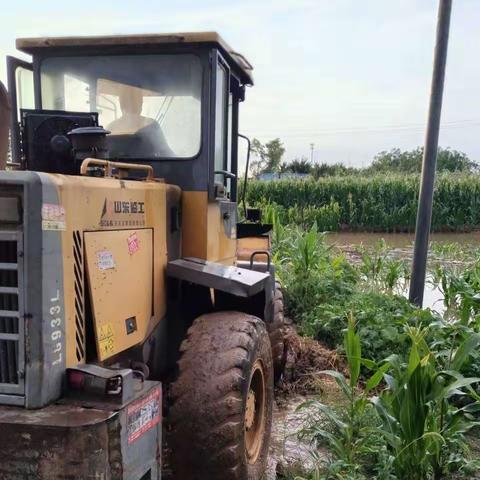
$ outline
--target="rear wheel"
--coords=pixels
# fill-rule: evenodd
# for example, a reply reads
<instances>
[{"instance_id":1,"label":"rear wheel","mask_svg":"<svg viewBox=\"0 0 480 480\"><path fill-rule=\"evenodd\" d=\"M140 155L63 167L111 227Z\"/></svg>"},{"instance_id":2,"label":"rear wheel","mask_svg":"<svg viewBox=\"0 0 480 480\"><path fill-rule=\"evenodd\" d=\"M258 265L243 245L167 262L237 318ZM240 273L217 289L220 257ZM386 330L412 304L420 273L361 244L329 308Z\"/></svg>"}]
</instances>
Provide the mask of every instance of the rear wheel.
<instances>
[{"instance_id":1,"label":"rear wheel","mask_svg":"<svg viewBox=\"0 0 480 480\"><path fill-rule=\"evenodd\" d=\"M194 480L258 480L262 478L266 467L272 418L273 390L273 373L270 341L263 322L256 317L238 312L220 312L201 316L196 319L182 344L178 378L172 386L172 402L169 417L171 427L170 440L172 462L175 478Z\"/></svg>"}]
</instances>

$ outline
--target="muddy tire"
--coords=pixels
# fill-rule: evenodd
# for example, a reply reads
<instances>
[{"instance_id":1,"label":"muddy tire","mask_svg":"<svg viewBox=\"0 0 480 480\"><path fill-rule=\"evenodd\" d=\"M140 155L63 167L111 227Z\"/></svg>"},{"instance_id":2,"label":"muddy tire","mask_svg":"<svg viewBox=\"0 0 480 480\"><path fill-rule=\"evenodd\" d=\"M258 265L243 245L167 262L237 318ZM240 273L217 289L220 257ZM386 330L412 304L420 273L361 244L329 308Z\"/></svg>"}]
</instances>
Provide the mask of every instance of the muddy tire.
<instances>
[{"instance_id":1,"label":"muddy tire","mask_svg":"<svg viewBox=\"0 0 480 480\"><path fill-rule=\"evenodd\" d=\"M171 405L169 413L171 460L174 478L189 480L261 480L266 468L272 418L273 392L273 372L270 342L264 323L256 317L238 312L219 312L201 316L195 320L181 346L181 355L178 365L178 377L171 389Z\"/></svg>"},{"instance_id":2,"label":"muddy tire","mask_svg":"<svg viewBox=\"0 0 480 480\"><path fill-rule=\"evenodd\" d=\"M267 329L269 334L271 345L274 370L274 380L276 384L279 381L284 371L286 362L285 328L284 313L284 307L283 294L281 290L280 284L276 281L273 301L273 316L272 321L267 324Z\"/></svg>"}]
</instances>

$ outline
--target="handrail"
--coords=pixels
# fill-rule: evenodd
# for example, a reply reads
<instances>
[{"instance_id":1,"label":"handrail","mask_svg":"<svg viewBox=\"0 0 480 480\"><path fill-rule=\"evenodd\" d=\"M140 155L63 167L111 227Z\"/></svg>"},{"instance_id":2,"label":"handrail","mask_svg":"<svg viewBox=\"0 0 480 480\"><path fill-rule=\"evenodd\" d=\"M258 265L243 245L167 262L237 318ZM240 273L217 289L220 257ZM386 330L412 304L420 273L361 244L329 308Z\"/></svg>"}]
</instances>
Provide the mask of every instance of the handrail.
<instances>
[{"instance_id":1,"label":"handrail","mask_svg":"<svg viewBox=\"0 0 480 480\"><path fill-rule=\"evenodd\" d=\"M252 252L250 256L250 269L254 269L253 268L254 257L259 255L263 255L267 256L267 269L270 270L271 260L271 256L269 251L265 250L257 250L253 252Z\"/></svg>"},{"instance_id":2,"label":"handrail","mask_svg":"<svg viewBox=\"0 0 480 480\"><path fill-rule=\"evenodd\" d=\"M92 158L86 158L82 163L80 169L80 175L86 175L88 168L92 165L96 165L105 167L104 172L105 172L104 177L113 177L113 169L122 170L141 170L147 172L146 181L154 181L154 174L153 169L151 165L116 162Z\"/></svg>"}]
</instances>

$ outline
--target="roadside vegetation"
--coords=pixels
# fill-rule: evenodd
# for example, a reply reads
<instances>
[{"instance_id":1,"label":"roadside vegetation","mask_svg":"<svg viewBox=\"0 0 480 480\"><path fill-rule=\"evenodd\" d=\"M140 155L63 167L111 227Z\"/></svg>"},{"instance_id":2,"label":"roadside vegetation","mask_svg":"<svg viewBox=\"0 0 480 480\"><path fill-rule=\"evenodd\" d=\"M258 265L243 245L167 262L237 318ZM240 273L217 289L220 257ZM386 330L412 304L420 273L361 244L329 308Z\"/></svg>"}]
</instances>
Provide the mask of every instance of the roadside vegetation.
<instances>
[{"instance_id":1,"label":"roadside vegetation","mask_svg":"<svg viewBox=\"0 0 480 480\"><path fill-rule=\"evenodd\" d=\"M274 255L285 296L287 313L293 319L300 334L313 338L338 352L346 360L346 372L331 370L315 373L320 378L332 377L337 384L342 399L331 406L318 397L303 406L307 414L303 428L297 433L321 451L327 447L328 459L319 459L314 470L285 472L284 478L302 480L356 479L397 480L473 479L480 463L471 452L470 445L478 424L480 408L478 390L480 371L480 258L476 249L464 250L455 246L433 246L429 280L442 290L445 297L442 313L415 307L405 298L409 267L406 261L391 254L384 241L369 249L361 247L347 254L328 244L316 224L308 229L283 225L278 219L278 211L266 209L273 222Z\"/></svg>"}]
</instances>

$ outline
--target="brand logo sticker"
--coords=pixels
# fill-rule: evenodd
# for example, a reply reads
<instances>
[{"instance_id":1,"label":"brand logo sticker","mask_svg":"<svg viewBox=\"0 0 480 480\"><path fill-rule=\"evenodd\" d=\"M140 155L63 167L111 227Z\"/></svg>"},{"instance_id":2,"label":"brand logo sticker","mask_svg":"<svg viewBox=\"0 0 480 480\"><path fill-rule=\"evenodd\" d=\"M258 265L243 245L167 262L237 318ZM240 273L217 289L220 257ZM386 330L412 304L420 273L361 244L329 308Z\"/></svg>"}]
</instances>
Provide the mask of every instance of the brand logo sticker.
<instances>
[{"instance_id":1,"label":"brand logo sticker","mask_svg":"<svg viewBox=\"0 0 480 480\"><path fill-rule=\"evenodd\" d=\"M100 217L100 227L136 227L145 226L145 202L139 201L110 200L106 198L103 205Z\"/></svg>"}]
</instances>

